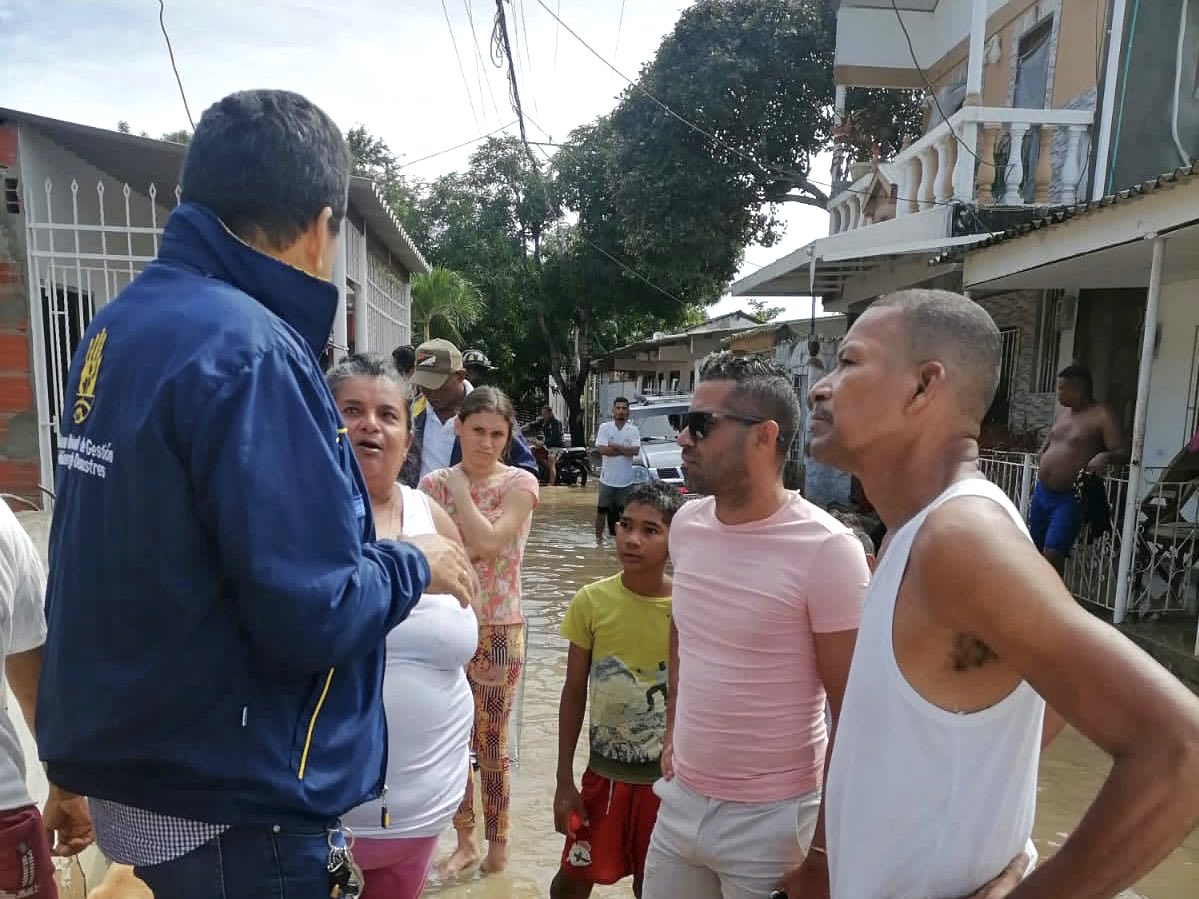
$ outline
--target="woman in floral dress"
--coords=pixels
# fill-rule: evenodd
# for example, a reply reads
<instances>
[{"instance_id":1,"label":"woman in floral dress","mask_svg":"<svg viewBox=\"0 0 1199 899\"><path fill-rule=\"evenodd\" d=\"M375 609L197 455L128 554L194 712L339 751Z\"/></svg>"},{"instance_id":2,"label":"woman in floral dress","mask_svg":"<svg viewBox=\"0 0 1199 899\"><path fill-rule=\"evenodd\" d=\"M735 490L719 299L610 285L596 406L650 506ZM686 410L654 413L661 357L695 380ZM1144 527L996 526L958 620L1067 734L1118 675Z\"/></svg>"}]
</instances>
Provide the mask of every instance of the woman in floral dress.
<instances>
[{"instance_id":1,"label":"woman in floral dress","mask_svg":"<svg viewBox=\"0 0 1199 899\"><path fill-rule=\"evenodd\" d=\"M533 511L540 495L536 477L503 462L516 425L512 401L499 389L484 387L472 391L463 402L456 424L463 460L451 468L431 472L419 487L451 515L475 564L482 586L474 608L480 627L478 650L466 669L475 702L473 742L478 763L488 853L481 866L484 873L503 871L508 859L510 789L508 751L508 724L524 659L524 621L521 605L521 567ZM455 853L441 865L442 876L451 876L481 859L475 832L474 779L470 776L464 800L454 820L458 843Z\"/></svg>"}]
</instances>

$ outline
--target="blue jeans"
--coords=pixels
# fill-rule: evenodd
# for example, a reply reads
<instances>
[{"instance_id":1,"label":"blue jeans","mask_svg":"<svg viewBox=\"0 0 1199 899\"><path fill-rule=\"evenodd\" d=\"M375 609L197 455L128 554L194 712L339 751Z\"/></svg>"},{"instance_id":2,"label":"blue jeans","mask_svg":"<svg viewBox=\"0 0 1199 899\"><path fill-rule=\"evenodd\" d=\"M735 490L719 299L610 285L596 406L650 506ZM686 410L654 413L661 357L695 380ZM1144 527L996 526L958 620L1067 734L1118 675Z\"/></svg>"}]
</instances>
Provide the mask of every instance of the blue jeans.
<instances>
[{"instance_id":1,"label":"blue jeans","mask_svg":"<svg viewBox=\"0 0 1199 899\"><path fill-rule=\"evenodd\" d=\"M134 873L149 886L156 899L328 899L330 888L327 866L329 855L328 835L325 831L301 833L262 828L235 828L179 858L157 865L136 868Z\"/></svg>"}]
</instances>

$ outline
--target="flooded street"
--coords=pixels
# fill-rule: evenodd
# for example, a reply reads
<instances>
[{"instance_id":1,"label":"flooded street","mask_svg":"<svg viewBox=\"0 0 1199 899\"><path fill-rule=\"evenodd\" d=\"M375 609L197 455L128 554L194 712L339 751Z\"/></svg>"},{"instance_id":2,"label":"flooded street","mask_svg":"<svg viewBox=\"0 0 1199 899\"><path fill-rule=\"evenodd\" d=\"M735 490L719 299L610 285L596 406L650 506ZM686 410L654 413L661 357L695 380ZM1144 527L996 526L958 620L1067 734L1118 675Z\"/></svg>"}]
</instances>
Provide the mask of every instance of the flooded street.
<instances>
[{"instance_id":1,"label":"flooded street","mask_svg":"<svg viewBox=\"0 0 1199 899\"><path fill-rule=\"evenodd\" d=\"M529 648L519 733L519 766L513 773L511 863L506 873L482 879L473 873L456 882L429 885L425 895L454 899L530 899L548 896L548 886L557 868L563 839L553 831L552 811L557 745L557 707L565 665L565 643L557 632L568 602L580 586L617 570L611 550L597 551L592 537L594 492L567 488L545 489L528 547L525 571L525 612L529 627ZM1104 754L1072 730L1065 731L1042 760L1036 842L1043 856L1051 854L1076 824L1109 768ZM1194 899L1199 893L1199 836L1198 832L1136 888L1145 899ZM632 897L629 884L595 889L595 897ZM585 727L576 758L576 774L582 771L587 755ZM438 857L450 852L452 833L444 836Z\"/></svg>"}]
</instances>

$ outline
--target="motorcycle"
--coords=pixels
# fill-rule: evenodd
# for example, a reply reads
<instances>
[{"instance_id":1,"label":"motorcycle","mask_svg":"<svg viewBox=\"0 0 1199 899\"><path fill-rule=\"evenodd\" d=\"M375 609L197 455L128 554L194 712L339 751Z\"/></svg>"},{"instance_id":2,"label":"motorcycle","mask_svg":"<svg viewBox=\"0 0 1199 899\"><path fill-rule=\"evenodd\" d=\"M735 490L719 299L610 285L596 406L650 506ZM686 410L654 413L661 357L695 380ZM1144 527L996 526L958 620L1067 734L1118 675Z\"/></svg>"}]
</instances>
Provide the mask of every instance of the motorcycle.
<instances>
[{"instance_id":1,"label":"motorcycle","mask_svg":"<svg viewBox=\"0 0 1199 899\"><path fill-rule=\"evenodd\" d=\"M575 447L556 449L548 449L541 440L535 438L530 441L530 448L539 469L539 482L543 485L551 485L551 470L553 474L553 485L564 486L586 486L589 474L587 463L587 452L585 448Z\"/></svg>"},{"instance_id":2,"label":"motorcycle","mask_svg":"<svg viewBox=\"0 0 1199 899\"><path fill-rule=\"evenodd\" d=\"M583 447L569 447L559 451L556 464L557 483L561 485L570 486L577 484L582 487L586 487L590 471L589 470L587 449Z\"/></svg>"}]
</instances>

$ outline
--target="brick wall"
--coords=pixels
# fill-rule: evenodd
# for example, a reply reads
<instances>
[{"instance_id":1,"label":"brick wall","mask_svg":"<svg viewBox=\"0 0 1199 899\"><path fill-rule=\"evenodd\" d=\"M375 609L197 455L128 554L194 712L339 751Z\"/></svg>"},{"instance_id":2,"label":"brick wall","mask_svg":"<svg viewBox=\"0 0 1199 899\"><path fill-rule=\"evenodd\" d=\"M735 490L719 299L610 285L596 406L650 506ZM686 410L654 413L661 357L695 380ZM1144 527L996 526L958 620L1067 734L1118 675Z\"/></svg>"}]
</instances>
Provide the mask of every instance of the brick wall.
<instances>
[{"instance_id":1,"label":"brick wall","mask_svg":"<svg viewBox=\"0 0 1199 899\"><path fill-rule=\"evenodd\" d=\"M25 280L26 268L20 238L19 218L0 203L0 493L12 494L41 504L42 498L38 486L40 474L37 437L37 424L32 371L28 304ZM16 127L0 124L0 179L13 176L16 160Z\"/></svg>"},{"instance_id":2,"label":"brick wall","mask_svg":"<svg viewBox=\"0 0 1199 899\"><path fill-rule=\"evenodd\" d=\"M1020 333L1020 345L1015 377L1013 382L1008 425L1014 430L1044 430L1052 424L1056 398L1053 393L1039 393L1034 391L1038 363L1038 324L1042 291L1028 289L976 300L992 317L1000 329L1018 329Z\"/></svg>"}]
</instances>

